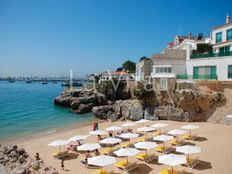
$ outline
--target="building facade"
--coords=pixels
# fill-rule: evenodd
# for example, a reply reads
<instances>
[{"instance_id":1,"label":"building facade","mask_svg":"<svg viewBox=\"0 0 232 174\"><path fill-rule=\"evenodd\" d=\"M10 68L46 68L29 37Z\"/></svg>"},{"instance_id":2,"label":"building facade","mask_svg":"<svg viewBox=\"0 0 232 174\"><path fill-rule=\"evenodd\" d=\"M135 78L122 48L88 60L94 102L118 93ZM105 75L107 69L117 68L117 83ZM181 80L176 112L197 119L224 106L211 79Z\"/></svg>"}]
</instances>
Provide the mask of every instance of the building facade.
<instances>
[{"instance_id":1,"label":"building facade","mask_svg":"<svg viewBox=\"0 0 232 174\"><path fill-rule=\"evenodd\" d=\"M152 60L149 58L142 58L144 59L140 59L140 60L136 65L136 71L135 80L138 81L142 81L149 80L152 70Z\"/></svg>"},{"instance_id":2,"label":"building facade","mask_svg":"<svg viewBox=\"0 0 232 174\"><path fill-rule=\"evenodd\" d=\"M226 23L226 24L213 28L212 35L213 52L212 53L200 54L201 55L197 54L198 55L191 54L191 50L192 49L188 48L187 55L187 63L186 61L187 69L187 73L189 78L197 80L200 79L208 80L212 80L231 81L232 79L232 23L229 16L227 14Z\"/></svg>"}]
</instances>

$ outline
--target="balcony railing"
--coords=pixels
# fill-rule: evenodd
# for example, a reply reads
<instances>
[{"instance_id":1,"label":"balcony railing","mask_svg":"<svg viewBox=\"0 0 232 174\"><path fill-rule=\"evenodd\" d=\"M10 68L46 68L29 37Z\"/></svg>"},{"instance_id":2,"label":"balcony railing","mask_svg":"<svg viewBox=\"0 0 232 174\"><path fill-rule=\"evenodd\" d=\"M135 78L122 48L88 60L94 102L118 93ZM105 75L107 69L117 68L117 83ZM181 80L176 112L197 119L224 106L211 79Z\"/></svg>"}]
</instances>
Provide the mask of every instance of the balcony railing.
<instances>
[{"instance_id":1,"label":"balcony railing","mask_svg":"<svg viewBox=\"0 0 232 174\"><path fill-rule=\"evenodd\" d=\"M188 80L217 80L217 75L193 75L195 76L184 74L180 74L176 76L177 79Z\"/></svg>"},{"instance_id":2,"label":"balcony railing","mask_svg":"<svg viewBox=\"0 0 232 174\"><path fill-rule=\"evenodd\" d=\"M232 51L228 51L228 52L213 53L201 54L192 54L190 58L193 59L204 58L215 57L219 57L232 56Z\"/></svg>"}]
</instances>

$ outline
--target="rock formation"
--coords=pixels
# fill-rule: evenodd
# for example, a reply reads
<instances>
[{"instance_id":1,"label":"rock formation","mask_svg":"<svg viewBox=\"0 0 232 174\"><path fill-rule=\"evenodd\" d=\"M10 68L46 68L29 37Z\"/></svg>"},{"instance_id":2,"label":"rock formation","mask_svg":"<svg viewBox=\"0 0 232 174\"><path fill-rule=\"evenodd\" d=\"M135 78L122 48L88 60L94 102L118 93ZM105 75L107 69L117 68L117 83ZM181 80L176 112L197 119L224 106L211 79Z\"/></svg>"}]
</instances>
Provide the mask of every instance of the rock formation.
<instances>
[{"instance_id":1,"label":"rock formation","mask_svg":"<svg viewBox=\"0 0 232 174\"><path fill-rule=\"evenodd\" d=\"M0 164L4 165L6 169L9 174L58 174L58 172L54 169L51 167L46 166L42 160L34 160L28 155L24 149L25 148L20 148L16 145L8 145L10 146L3 147L0 151Z\"/></svg>"},{"instance_id":2,"label":"rock formation","mask_svg":"<svg viewBox=\"0 0 232 174\"><path fill-rule=\"evenodd\" d=\"M94 91L75 91L71 92L68 92L61 95L55 98L54 102L57 106L58 105L66 107L71 107L74 112L82 114L83 113L90 112L93 106L96 106L105 105L107 102L105 95L102 94Z\"/></svg>"}]
</instances>

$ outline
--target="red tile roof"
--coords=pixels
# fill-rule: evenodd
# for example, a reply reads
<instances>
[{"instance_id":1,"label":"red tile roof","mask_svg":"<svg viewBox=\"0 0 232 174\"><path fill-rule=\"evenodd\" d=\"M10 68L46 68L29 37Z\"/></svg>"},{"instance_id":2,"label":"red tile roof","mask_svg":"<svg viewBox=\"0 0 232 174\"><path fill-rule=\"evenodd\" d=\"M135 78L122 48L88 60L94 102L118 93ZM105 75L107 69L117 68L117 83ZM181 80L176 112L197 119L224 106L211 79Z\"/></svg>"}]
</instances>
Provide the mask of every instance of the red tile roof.
<instances>
[{"instance_id":1,"label":"red tile roof","mask_svg":"<svg viewBox=\"0 0 232 174\"><path fill-rule=\"evenodd\" d=\"M117 72L104 72L103 75L128 75L128 72L121 71L123 72L119 72L115 71Z\"/></svg>"}]
</instances>

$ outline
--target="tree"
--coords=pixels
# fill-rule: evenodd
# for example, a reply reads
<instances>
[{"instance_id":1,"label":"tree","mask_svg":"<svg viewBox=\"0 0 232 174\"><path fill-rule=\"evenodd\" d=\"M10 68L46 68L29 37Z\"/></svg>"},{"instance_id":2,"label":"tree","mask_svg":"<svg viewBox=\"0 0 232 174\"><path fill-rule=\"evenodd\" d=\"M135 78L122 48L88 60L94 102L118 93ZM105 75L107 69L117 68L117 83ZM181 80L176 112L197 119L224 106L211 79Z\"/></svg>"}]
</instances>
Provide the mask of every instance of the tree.
<instances>
[{"instance_id":1,"label":"tree","mask_svg":"<svg viewBox=\"0 0 232 174\"><path fill-rule=\"evenodd\" d=\"M128 60L124 62L122 66L123 66L123 69L127 70L131 73L135 73L136 67L136 66L135 62Z\"/></svg>"},{"instance_id":2,"label":"tree","mask_svg":"<svg viewBox=\"0 0 232 174\"><path fill-rule=\"evenodd\" d=\"M194 49L192 53L195 54L210 53L212 53L212 49L213 49L211 44L202 43L198 43L200 44L197 44L197 48L195 51Z\"/></svg>"},{"instance_id":3,"label":"tree","mask_svg":"<svg viewBox=\"0 0 232 174\"><path fill-rule=\"evenodd\" d=\"M144 60L146 60L150 59L145 56L142 56L139 61L140 61L140 62Z\"/></svg>"},{"instance_id":4,"label":"tree","mask_svg":"<svg viewBox=\"0 0 232 174\"><path fill-rule=\"evenodd\" d=\"M155 104L156 102L156 98L154 88L153 90L153 85L151 84L143 84L139 83L137 89L134 90L134 94L137 99L141 102L144 108L148 107L146 106L151 106Z\"/></svg>"},{"instance_id":5,"label":"tree","mask_svg":"<svg viewBox=\"0 0 232 174\"><path fill-rule=\"evenodd\" d=\"M96 83L96 87L97 91L105 95L107 99L113 101L132 98L131 97L130 91L126 91L126 82L115 80L117 79L111 79L113 80L102 81L101 83L97 84Z\"/></svg>"}]
</instances>

